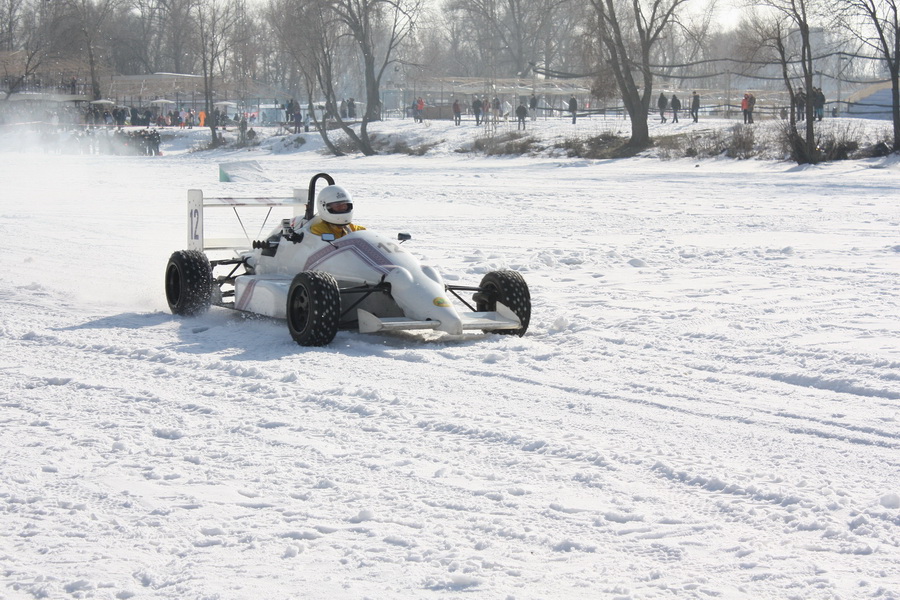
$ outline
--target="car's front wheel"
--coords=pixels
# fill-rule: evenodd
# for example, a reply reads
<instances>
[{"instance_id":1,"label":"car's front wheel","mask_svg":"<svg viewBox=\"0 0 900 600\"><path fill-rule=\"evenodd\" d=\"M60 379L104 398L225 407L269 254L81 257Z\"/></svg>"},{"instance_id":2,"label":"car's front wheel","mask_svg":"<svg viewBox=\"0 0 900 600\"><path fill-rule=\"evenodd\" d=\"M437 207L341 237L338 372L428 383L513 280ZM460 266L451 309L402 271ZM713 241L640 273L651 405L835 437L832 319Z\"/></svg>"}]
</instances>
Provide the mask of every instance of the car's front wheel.
<instances>
[{"instance_id":1,"label":"car's front wheel","mask_svg":"<svg viewBox=\"0 0 900 600\"><path fill-rule=\"evenodd\" d=\"M498 302L509 308L519 319L521 324L520 328L508 330L497 330L496 333L523 336L529 325L531 313L531 307L530 292L526 282L519 272L509 270L488 272L481 280L480 289L473 297L478 311L496 311Z\"/></svg>"},{"instance_id":2,"label":"car's front wheel","mask_svg":"<svg viewBox=\"0 0 900 600\"><path fill-rule=\"evenodd\" d=\"M174 251L168 262L165 275L165 288L167 301L170 309L173 314L186 316L201 313L208 309L211 303L213 281L212 268L205 254L197 250Z\"/></svg>"},{"instance_id":3,"label":"car's front wheel","mask_svg":"<svg viewBox=\"0 0 900 600\"><path fill-rule=\"evenodd\" d=\"M333 340L338 330L341 306L340 290L334 277L327 273L313 271L296 274L289 288L286 310L288 327L293 339L301 346L325 346Z\"/></svg>"}]
</instances>

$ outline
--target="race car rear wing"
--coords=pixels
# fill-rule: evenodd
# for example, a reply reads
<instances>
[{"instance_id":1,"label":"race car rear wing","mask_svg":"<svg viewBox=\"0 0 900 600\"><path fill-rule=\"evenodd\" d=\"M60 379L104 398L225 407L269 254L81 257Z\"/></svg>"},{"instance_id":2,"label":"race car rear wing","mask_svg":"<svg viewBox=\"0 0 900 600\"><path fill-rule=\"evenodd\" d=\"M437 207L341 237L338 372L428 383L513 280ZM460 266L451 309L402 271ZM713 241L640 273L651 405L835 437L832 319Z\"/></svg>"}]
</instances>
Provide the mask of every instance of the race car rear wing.
<instances>
[{"instance_id":1,"label":"race car rear wing","mask_svg":"<svg viewBox=\"0 0 900 600\"><path fill-rule=\"evenodd\" d=\"M252 247L253 238L246 230L237 209L243 207L268 208L270 213L273 207L289 206L293 208L293 216L304 216L307 212L307 201L305 197L307 190L297 189L293 190L293 197L206 197L201 190L193 189L188 191L188 216L187 249L192 250L199 250L248 249ZM232 208L244 232L244 238L206 238L204 234L204 211L208 208L224 208Z\"/></svg>"},{"instance_id":2,"label":"race car rear wing","mask_svg":"<svg viewBox=\"0 0 900 600\"><path fill-rule=\"evenodd\" d=\"M302 216L308 221L312 219L314 214L316 188L319 181L323 180L327 185L335 185L334 179L326 173L318 173L312 177L307 190L294 189L292 198L236 197L204 197L202 190L193 189L188 191L188 249L201 251L212 250L240 250L252 248L253 239L246 230L237 209L241 207L269 207L269 215L273 207L288 206L293 207L293 217ZM204 208L231 207L244 233L244 238L216 238L206 239L204 235ZM302 199L305 192L306 200Z\"/></svg>"}]
</instances>

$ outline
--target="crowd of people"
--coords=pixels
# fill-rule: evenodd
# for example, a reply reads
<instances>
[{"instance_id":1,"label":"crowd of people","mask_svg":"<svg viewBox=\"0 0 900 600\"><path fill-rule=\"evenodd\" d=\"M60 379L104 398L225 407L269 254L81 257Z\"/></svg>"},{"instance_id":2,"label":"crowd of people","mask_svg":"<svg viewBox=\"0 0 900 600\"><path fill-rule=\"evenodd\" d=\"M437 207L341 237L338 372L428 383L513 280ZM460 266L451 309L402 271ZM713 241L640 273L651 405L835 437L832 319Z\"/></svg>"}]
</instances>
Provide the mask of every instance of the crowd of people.
<instances>
[{"instance_id":1,"label":"crowd of people","mask_svg":"<svg viewBox=\"0 0 900 600\"><path fill-rule=\"evenodd\" d=\"M173 127L182 128L236 126L242 143L257 137L250 127L258 120L256 113L235 113L233 118L217 107L209 113L189 107L166 111L157 106L146 108L116 106L111 103L93 103L81 105L63 104L56 110L15 115L25 107L24 103L7 103L0 113L0 127L6 122L29 126L37 130L41 137L60 152L159 155L160 134L157 128ZM574 93L568 100L538 97L533 93L529 96L516 96L516 107L504 96L474 95L469 103L459 98L453 98L451 109L454 125L462 125L464 115L468 115L476 126L516 120L518 131L526 130L528 121L550 116L571 117L571 124L576 124L578 117L603 112L581 107ZM679 123L679 113L685 108L694 123L699 121L701 97L695 90L685 102L676 94L659 93L656 103L661 123ZM800 88L791 107L781 107L779 114L784 120L792 109L797 120L805 120L808 108L813 119L821 121L824 117L826 99L822 89L815 87L810 100ZM283 112L278 122L295 133L310 132L311 115L292 99L279 107ZM407 115L417 122L424 122L427 115L445 118L445 114L431 106L423 96L418 96L408 107ZM740 106L744 124L753 124L756 101L754 94L748 91L743 94ZM352 97L340 103L339 109L341 118L356 119L357 105Z\"/></svg>"},{"instance_id":2,"label":"crowd of people","mask_svg":"<svg viewBox=\"0 0 900 600\"><path fill-rule=\"evenodd\" d=\"M518 130L525 130L527 120L537 120L539 114L545 117L555 115L569 115L572 124L577 124L577 117L602 111L583 110L574 94L560 106L553 106L547 102L540 106L537 95L531 94L528 98L520 97L518 104L514 109L509 100L502 100L497 96L492 97L475 95L468 105L458 98L454 98L451 105L452 117L455 125L462 125L463 114L470 114L475 126L479 126L516 119ZM670 114L674 123L679 123L679 113L682 109L682 102L676 94L669 96L661 92L657 102L661 122L666 123ZM425 99L419 95L408 107L407 116L411 116L416 122L424 122L428 105ZM689 114L694 123L699 122L701 98L698 92L694 91L690 97Z\"/></svg>"},{"instance_id":3,"label":"crowd of people","mask_svg":"<svg viewBox=\"0 0 900 600\"><path fill-rule=\"evenodd\" d=\"M676 94L672 94L671 98L667 97L664 92L661 92L657 100L657 106L660 116L660 120L663 124L667 122L667 111L671 112L673 123L679 123L679 118L678 114L682 107L682 103L680 98ZM697 91L693 91L690 102L689 113L694 123L699 122L699 114L701 103L700 95Z\"/></svg>"},{"instance_id":4,"label":"crowd of people","mask_svg":"<svg viewBox=\"0 0 900 600\"><path fill-rule=\"evenodd\" d=\"M799 121L805 120L807 115L807 105L810 101L812 105L812 118L819 121L823 120L826 101L826 98L820 87L814 87L812 90L811 100L807 96L806 92L801 88L795 96L796 119Z\"/></svg>"},{"instance_id":5,"label":"crowd of people","mask_svg":"<svg viewBox=\"0 0 900 600\"><path fill-rule=\"evenodd\" d=\"M57 129L48 126L37 132L41 147L47 152L69 154L102 154L148 156L156 156L161 155L160 147L161 137L157 129L126 130L122 129L81 128Z\"/></svg>"},{"instance_id":6,"label":"crowd of people","mask_svg":"<svg viewBox=\"0 0 900 600\"><path fill-rule=\"evenodd\" d=\"M470 104L466 105L457 98L454 98L451 108L454 125L461 125L464 112L472 115L475 126L482 126L490 123L495 124L501 121L511 121L514 117L517 122L517 129L526 130L526 122L529 118L533 121L537 119L539 109L548 115L558 111L567 111L571 113L574 124L578 109L577 99L573 95L563 108L553 108L549 106L539 108L538 98L533 94L526 100L521 97L515 109L508 99L501 100L497 95L491 98L487 95L482 97L475 94ZM426 102L420 95L409 105L408 114L417 122L424 122L427 106Z\"/></svg>"},{"instance_id":7,"label":"crowd of people","mask_svg":"<svg viewBox=\"0 0 900 600\"><path fill-rule=\"evenodd\" d=\"M158 129L146 129L126 131L121 129L118 129L113 132L110 151L114 154L161 156L160 147L161 136Z\"/></svg>"}]
</instances>

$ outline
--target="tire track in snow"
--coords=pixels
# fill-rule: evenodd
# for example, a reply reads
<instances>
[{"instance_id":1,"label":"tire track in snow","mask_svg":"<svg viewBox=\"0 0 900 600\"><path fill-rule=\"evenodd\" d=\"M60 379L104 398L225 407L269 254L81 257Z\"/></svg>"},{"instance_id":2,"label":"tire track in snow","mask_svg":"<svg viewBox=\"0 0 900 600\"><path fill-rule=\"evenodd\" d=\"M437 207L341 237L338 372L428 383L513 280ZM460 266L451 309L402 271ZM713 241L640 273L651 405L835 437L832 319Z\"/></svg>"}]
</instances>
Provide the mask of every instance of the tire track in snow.
<instances>
[{"instance_id":1,"label":"tire track in snow","mask_svg":"<svg viewBox=\"0 0 900 600\"><path fill-rule=\"evenodd\" d=\"M811 542L830 528L842 532L837 552L865 548L840 522L846 509L824 508L815 486L799 489L790 481L767 488L746 472L729 473L724 464L703 464L685 457L668 457L658 449L617 435L602 419L632 415L659 424L675 413L686 423L696 421L703 430L711 420L728 423L719 410L703 410L703 406L728 406L724 393L682 386L662 385L662 380L683 374L681 365L671 365L630 341L614 347L633 363L634 355L644 355L643 369L616 373L613 383L626 381L627 394L606 382L575 385L504 374L502 359L491 369L461 366L460 355L473 352L472 346L442 347L440 358L430 349L410 349L405 341L374 356L343 356L333 351L313 351L277 367L224 356L188 356L181 347L152 350L134 333L134 344L84 343L67 333L45 335L31 332L20 339L21 344L47 344L56 350L35 355L70 353L94 364L96 377L124 369L134 372L134 387L106 393L152 407L146 414L158 420L150 441L159 445L139 467L145 480L158 487L206 469L209 488L224 491L231 479L247 482L257 455L303 463L273 474L263 490L243 489L239 499L225 499L198 491L182 500L182 509L210 521L213 511L232 516L234 520L192 531L190 523L158 524L154 536L134 522L135 536L157 537L171 527L183 528L199 549L238 543L251 532L235 522L250 520L261 524L256 544L269 549L275 546L341 553L374 569L365 540L376 536L382 558L397 565L410 558L450 564L466 548L441 548L441 538L427 523L447 521L447 512L469 512L467 523L453 537L470 539L486 553L498 545L547 558L575 553L587 557L603 548L626 555L639 568L666 561L691 562L690 545L711 546L710 533L723 527L739 529L741 539L753 540L760 530L787 528ZM374 393L344 385L321 390L291 366L317 369L338 355L351 369L390 372L395 381ZM228 428L234 437L214 453L190 443L204 436L204 427ZM39 382L59 389L102 390L77 371L75 377L52 375ZM535 347L526 341L504 340L475 355L480 361L510 348L527 357ZM496 393L497 413L473 414L467 398L484 392L486 386ZM410 487L389 499L376 491L381 477L410 481ZM540 580L526 569L511 577L512 564L496 557L498 567L481 570L497 577ZM536 403L544 409L545 423L517 419L516 403ZM291 506L328 495L336 507L299 510ZM424 364L434 382L422 387L417 371L407 372L399 363ZM161 587L178 576L164 565L147 578ZM574 427L565 444L549 443L549 428ZM284 490L287 479L296 480L296 498L267 494L266 489ZM170 456L176 447L186 463L175 468L157 459ZM561 500L548 502L548 495L536 489L535 482L559 491ZM590 399L584 423L572 417L572 406L582 406ZM404 440L410 454L396 455L397 440ZM540 355L565 356L554 348L540 347ZM731 522L711 526L726 511ZM890 539L875 526L874 539ZM745 418L741 423L758 427L757 420ZM597 584L581 574L575 581ZM640 489L644 502L631 500ZM733 379L718 384L733 389ZM543 399L553 389L553 403Z\"/></svg>"},{"instance_id":2,"label":"tire track in snow","mask_svg":"<svg viewBox=\"0 0 900 600\"><path fill-rule=\"evenodd\" d=\"M493 489L488 480L474 487L465 481L455 482L452 467L449 474L422 480L436 490L417 501L411 500L409 515L421 513L422 503L432 507L433 518L439 520L443 510L464 510L473 513L474 521L470 535L522 542L523 548L543 548L543 552L591 552L601 544L627 538L628 542L620 545L623 552L634 554L637 561L651 561L654 556L636 536L644 536L660 527L653 524L636 529L629 524L631 518L613 504L604 509L571 509L564 504L547 506L539 495L532 502L528 484L522 491ZM472 441L463 446L466 455L474 454L487 464L493 463L499 468L521 472L525 481L539 472L543 481L555 481L560 489L588 486L588 490L606 490L616 503L628 494L615 490L621 485L627 487L646 487L643 471L633 458L619 464L614 477L625 481L610 481L602 474L610 469L602 464L599 474L592 471L598 464L598 455L571 448L554 448L540 440L534 441L489 429L472 428L472 417L466 417L463 423L415 420L411 426L439 436L451 434L454 439L468 438ZM88 353L115 361L126 355L130 362L165 363L167 369L196 371L197 362L194 358L183 361L142 352L131 352L121 347L83 348ZM267 383L272 379L262 369L240 369L240 373L252 381L239 383L238 387L252 390L263 404L286 395L279 384ZM359 416L358 407L351 403L336 402L325 394L304 396L295 399L324 408L333 418L335 410ZM235 372L230 365L217 361L207 367L228 376ZM310 544L325 544L324 536L308 536L301 531L298 535ZM389 415L391 428L402 426L406 418L398 414ZM530 515L525 521L533 533L522 533L521 513ZM346 481L336 481L321 488L327 490L349 485ZM594 532L599 539L583 539L585 531ZM509 523L492 524L505 513ZM431 447L435 442L419 442L418 447ZM495 458L493 449L499 445L504 449ZM615 532L609 524L625 524ZM655 539L659 540L670 534L659 532ZM589 502L603 505L607 501L594 499ZM514 502L516 506L504 509L504 503ZM394 445L393 440L381 449L388 450ZM622 466L629 466L633 473L626 473ZM380 448L373 443L373 452L377 454ZM574 460L579 465L573 471L571 464ZM436 459L432 457L425 463L434 463ZM354 437L362 431L354 428ZM378 418L383 419L386 413L382 411ZM614 463L620 459L616 458L605 462ZM218 458L227 463L227 456ZM443 499L436 502L428 497ZM458 449L451 456L461 453Z\"/></svg>"}]
</instances>

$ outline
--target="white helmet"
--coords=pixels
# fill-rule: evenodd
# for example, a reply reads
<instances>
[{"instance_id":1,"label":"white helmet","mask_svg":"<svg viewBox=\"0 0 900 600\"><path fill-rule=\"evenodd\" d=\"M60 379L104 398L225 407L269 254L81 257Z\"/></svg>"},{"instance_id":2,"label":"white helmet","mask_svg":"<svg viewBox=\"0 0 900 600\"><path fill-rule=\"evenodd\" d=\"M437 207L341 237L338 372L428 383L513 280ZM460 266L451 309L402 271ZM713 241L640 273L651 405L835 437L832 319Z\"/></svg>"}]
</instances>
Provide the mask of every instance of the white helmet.
<instances>
[{"instance_id":1,"label":"white helmet","mask_svg":"<svg viewBox=\"0 0 900 600\"><path fill-rule=\"evenodd\" d=\"M317 200L318 213L322 220L329 223L337 225L346 225L352 222L353 209L352 198L349 192L340 186L334 185L329 185L321 190L318 195ZM346 203L346 206L337 206L331 207L331 205L341 205Z\"/></svg>"}]
</instances>

